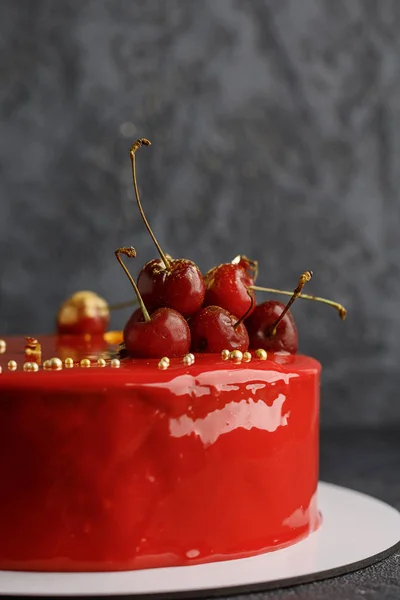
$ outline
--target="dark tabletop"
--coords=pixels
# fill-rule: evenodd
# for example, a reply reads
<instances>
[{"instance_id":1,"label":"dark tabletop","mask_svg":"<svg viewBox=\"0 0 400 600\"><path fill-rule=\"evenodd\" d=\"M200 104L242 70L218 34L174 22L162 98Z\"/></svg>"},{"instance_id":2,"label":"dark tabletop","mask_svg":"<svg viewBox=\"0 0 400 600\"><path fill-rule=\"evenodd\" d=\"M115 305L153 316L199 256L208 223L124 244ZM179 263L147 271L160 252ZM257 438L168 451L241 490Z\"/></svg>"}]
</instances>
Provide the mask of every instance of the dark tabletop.
<instances>
[{"instance_id":1,"label":"dark tabletop","mask_svg":"<svg viewBox=\"0 0 400 600\"><path fill-rule=\"evenodd\" d=\"M400 437L397 429L387 430L341 430L323 431L321 435L321 479L361 491L381 499L400 509ZM374 565L355 572L315 583L305 584L278 590L232 596L226 596L227 600L292 600L400 600L400 552L396 552L384 560Z\"/></svg>"}]
</instances>

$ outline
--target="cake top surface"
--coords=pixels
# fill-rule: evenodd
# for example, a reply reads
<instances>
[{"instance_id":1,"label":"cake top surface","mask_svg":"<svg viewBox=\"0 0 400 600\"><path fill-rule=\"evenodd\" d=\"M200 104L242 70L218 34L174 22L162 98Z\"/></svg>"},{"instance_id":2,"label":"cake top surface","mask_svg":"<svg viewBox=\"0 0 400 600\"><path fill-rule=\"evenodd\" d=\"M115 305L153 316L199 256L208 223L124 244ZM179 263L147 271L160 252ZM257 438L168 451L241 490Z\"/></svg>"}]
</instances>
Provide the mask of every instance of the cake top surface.
<instances>
[{"instance_id":1,"label":"cake top surface","mask_svg":"<svg viewBox=\"0 0 400 600\"><path fill-rule=\"evenodd\" d=\"M197 384L220 385L259 380L265 383L297 377L301 374L320 372L320 364L315 359L301 355L292 355L283 352L269 353L266 360L257 358L252 351L250 361L223 360L220 354L196 354L193 364L185 364L183 358L171 358L167 367L161 368L159 359L136 359L129 357L119 358L119 343L118 336L105 336L42 335L33 341L40 343L35 349L35 344L23 337L5 337L0 357L0 390L8 388L35 389L42 387L64 388L67 384L68 388L92 389L102 387L144 385L173 386L178 380L187 384L191 381Z\"/></svg>"}]
</instances>

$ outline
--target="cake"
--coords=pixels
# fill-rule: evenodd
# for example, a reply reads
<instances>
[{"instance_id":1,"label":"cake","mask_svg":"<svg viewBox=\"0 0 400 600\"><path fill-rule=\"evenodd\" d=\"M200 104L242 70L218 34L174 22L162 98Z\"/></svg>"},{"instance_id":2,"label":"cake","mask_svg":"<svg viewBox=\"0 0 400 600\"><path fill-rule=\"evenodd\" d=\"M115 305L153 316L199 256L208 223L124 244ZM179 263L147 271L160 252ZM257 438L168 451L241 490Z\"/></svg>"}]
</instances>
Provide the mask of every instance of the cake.
<instances>
[{"instance_id":1,"label":"cake","mask_svg":"<svg viewBox=\"0 0 400 600\"><path fill-rule=\"evenodd\" d=\"M135 151L151 142L142 138L135 142L130 153L135 194L141 215L161 257L144 264L135 282L124 261L137 256L134 247L118 248L114 254L133 287L138 305L120 333L107 331L111 306L92 292L78 292L62 304L57 317L57 334L32 338L10 337L0 341L0 569L44 571L113 571L189 565L251 556L291 545L317 529L321 521L317 504L320 365L315 359L298 354L298 333L290 308L297 298L322 301L335 307L344 319L345 308L334 302L301 293L313 273L305 270L293 292L255 286L259 263L242 255L203 274L193 261L164 255L143 213L136 180ZM287 305L273 299L257 305L255 291L290 295Z\"/></svg>"},{"instance_id":2,"label":"cake","mask_svg":"<svg viewBox=\"0 0 400 600\"><path fill-rule=\"evenodd\" d=\"M250 556L292 544L316 529L320 521L316 498L318 475L319 363L310 357L282 353L270 354L266 361L253 355L249 362L226 360L215 354L196 355L194 363L185 365L182 358L171 359L169 369L159 368L157 359L115 359L119 346L107 343L102 336L56 336L39 336L41 348L40 366L34 371L24 338L5 338L0 361L0 537L0 569L51 571L101 571L184 565ZM17 362L17 370L8 369L9 360Z\"/></svg>"}]
</instances>

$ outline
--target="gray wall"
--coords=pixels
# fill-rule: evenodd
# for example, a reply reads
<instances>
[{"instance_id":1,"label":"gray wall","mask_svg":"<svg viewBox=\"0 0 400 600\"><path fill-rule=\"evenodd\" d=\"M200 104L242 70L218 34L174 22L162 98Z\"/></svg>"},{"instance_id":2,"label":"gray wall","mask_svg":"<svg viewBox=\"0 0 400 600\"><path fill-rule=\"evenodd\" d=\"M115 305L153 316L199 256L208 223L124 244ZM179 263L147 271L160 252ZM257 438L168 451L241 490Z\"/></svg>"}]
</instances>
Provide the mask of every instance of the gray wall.
<instances>
[{"instance_id":1,"label":"gray wall","mask_svg":"<svg viewBox=\"0 0 400 600\"><path fill-rule=\"evenodd\" d=\"M400 102L400 2L396 0L56 0L1 0L0 7L1 66L0 71L0 329L2 333L51 332L58 304L75 290L89 287L113 302L131 297L130 285L112 255L116 246L132 244L140 251L134 270L156 253L133 203L129 156L129 144L138 136L150 137L154 146L137 154L140 185L147 214L164 248L171 254L192 257L205 270L242 252L260 260L260 284L293 288L301 271L311 268L315 274L307 292L333 297L349 308L349 319L342 325L334 311L323 306L299 301L294 309L300 333L301 350L319 358L324 365L323 424L372 424L400 422L399 198ZM122 325L126 312L115 317L114 326Z\"/></svg>"}]
</instances>

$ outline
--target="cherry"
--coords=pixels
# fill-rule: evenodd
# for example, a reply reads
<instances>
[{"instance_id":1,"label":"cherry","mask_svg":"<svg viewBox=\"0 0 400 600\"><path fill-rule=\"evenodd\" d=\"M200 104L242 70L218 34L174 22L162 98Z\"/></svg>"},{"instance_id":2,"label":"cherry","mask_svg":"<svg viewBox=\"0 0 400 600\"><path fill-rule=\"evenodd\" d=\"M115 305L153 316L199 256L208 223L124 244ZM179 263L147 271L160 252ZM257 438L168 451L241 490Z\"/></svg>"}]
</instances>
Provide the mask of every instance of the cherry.
<instances>
[{"instance_id":1,"label":"cherry","mask_svg":"<svg viewBox=\"0 0 400 600\"><path fill-rule=\"evenodd\" d=\"M257 261L252 261L244 256L238 256L230 263L223 263L207 272L204 278L206 286L206 291L204 303L205 306L214 305L220 306L238 317L250 309L254 310L255 304L255 296L252 286L253 286L257 275L258 265Z\"/></svg>"},{"instance_id":2,"label":"cherry","mask_svg":"<svg viewBox=\"0 0 400 600\"><path fill-rule=\"evenodd\" d=\"M293 354L297 352L298 346L298 335L294 320L289 309L294 302L300 295L305 284L312 279L312 271L306 271L301 276L297 286L293 292L289 301L286 306L278 301L269 301L262 304L257 307L246 321L250 340L250 346L253 348L262 348L266 350L276 351L280 351L284 350Z\"/></svg>"},{"instance_id":3,"label":"cherry","mask_svg":"<svg viewBox=\"0 0 400 600\"><path fill-rule=\"evenodd\" d=\"M142 269L138 277L138 287L145 303L151 308L166 307L173 308L187 318L199 310L203 303L205 292L205 284L201 272L195 263L187 259L173 259L164 254L147 220L142 207L136 177L136 165L135 152L143 145L148 146L152 144L146 138L139 138L133 145L130 151L134 189L139 210L144 223L159 253L161 258L148 262Z\"/></svg>"},{"instance_id":4,"label":"cherry","mask_svg":"<svg viewBox=\"0 0 400 600\"><path fill-rule=\"evenodd\" d=\"M286 351L295 354L298 349L298 337L297 330L293 316L289 311L285 315L276 326L277 320L283 312L285 308L285 304L273 300L257 305L250 317L245 322L248 331L250 348L256 349L261 348L271 351Z\"/></svg>"},{"instance_id":5,"label":"cherry","mask_svg":"<svg viewBox=\"0 0 400 600\"><path fill-rule=\"evenodd\" d=\"M182 315L173 309L169 308L158 308L151 314L150 321L142 320L135 318L128 320L123 332L125 348L129 354L134 357L149 358L158 358L166 355L171 357L184 355L188 353L190 349L190 331L187 323Z\"/></svg>"},{"instance_id":6,"label":"cherry","mask_svg":"<svg viewBox=\"0 0 400 600\"><path fill-rule=\"evenodd\" d=\"M59 334L83 334L100 335L104 334L108 327L110 316L109 308L107 302L101 297L95 293L90 291L79 291L74 294L63 302L58 312L57 319L57 329Z\"/></svg>"},{"instance_id":7,"label":"cherry","mask_svg":"<svg viewBox=\"0 0 400 600\"><path fill-rule=\"evenodd\" d=\"M154 358L166 355L171 357L187 354L190 349L191 338L189 326L183 316L174 309L164 307L157 309L150 315L147 310L137 286L120 256L122 254L128 257L136 257L135 248L119 248L114 254L130 280L138 299L141 309L136 309L126 324L123 333L125 348L131 357Z\"/></svg>"},{"instance_id":8,"label":"cherry","mask_svg":"<svg viewBox=\"0 0 400 600\"><path fill-rule=\"evenodd\" d=\"M225 349L232 350L236 349L243 352L247 350L249 345L249 336L242 320L238 321L236 317L223 308L216 306L209 306L202 309L194 316L190 320L190 327L192 339L192 352L201 352L218 353Z\"/></svg>"}]
</instances>

